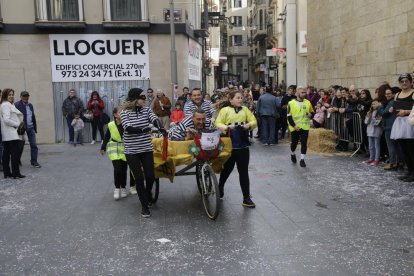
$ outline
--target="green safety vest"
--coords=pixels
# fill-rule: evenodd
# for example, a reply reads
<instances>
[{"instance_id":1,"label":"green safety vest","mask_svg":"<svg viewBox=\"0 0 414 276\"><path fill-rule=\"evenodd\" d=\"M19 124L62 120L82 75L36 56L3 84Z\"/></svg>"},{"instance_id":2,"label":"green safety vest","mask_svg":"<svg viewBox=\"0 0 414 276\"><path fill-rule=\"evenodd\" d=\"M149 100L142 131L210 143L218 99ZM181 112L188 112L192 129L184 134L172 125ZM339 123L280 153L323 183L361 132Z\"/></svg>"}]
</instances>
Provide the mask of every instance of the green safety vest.
<instances>
[{"instance_id":1,"label":"green safety vest","mask_svg":"<svg viewBox=\"0 0 414 276\"><path fill-rule=\"evenodd\" d=\"M289 110L289 114L291 114L296 126L297 126L301 129L305 130L309 130L310 128L310 121L311 121L306 115L306 113L310 113L313 112L313 109L310 102L306 99L303 100L302 105L300 105L298 100L294 99L294 100L289 101L288 106ZM289 125L289 129L291 132L294 131L294 127L290 126L290 123Z\"/></svg>"},{"instance_id":2,"label":"green safety vest","mask_svg":"<svg viewBox=\"0 0 414 276\"><path fill-rule=\"evenodd\" d=\"M124 152L124 148L122 140L122 138L114 121L112 121L108 124L108 128L110 132L111 138L107 145L106 150L109 159L112 160L121 160L126 161L126 158Z\"/></svg>"}]
</instances>

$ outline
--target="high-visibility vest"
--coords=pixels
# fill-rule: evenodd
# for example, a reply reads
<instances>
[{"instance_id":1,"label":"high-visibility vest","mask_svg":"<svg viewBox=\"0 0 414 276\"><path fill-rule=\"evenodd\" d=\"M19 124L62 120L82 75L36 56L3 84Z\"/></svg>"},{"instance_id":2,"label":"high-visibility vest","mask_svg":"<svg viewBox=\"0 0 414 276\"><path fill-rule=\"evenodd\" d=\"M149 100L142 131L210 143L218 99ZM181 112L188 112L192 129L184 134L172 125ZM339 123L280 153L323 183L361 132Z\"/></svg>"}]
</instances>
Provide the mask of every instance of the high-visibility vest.
<instances>
[{"instance_id":1,"label":"high-visibility vest","mask_svg":"<svg viewBox=\"0 0 414 276\"><path fill-rule=\"evenodd\" d=\"M310 128L310 121L312 121L308 118L306 114L309 113L313 112L313 109L311 103L306 99L303 100L303 102L300 102L295 99L290 101L289 100L288 106L289 110L289 114L291 114L296 126L297 126L301 129L305 130L309 130ZM289 125L289 129L291 132L294 131L294 127L290 126L290 123Z\"/></svg>"},{"instance_id":2,"label":"high-visibility vest","mask_svg":"<svg viewBox=\"0 0 414 276\"><path fill-rule=\"evenodd\" d=\"M109 159L112 160L121 160L126 161L126 158L124 152L124 148L122 140L122 138L114 121L112 121L108 124L108 128L110 132L111 138L107 145L106 150Z\"/></svg>"}]
</instances>

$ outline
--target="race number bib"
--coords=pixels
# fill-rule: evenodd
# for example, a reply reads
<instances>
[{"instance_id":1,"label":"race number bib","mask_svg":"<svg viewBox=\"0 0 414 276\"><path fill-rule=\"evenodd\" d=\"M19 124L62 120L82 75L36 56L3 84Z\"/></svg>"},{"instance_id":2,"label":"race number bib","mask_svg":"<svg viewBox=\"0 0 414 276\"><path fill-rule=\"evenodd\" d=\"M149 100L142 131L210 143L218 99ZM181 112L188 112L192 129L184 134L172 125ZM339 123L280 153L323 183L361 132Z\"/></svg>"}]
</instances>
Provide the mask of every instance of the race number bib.
<instances>
[{"instance_id":1,"label":"race number bib","mask_svg":"<svg viewBox=\"0 0 414 276\"><path fill-rule=\"evenodd\" d=\"M217 148L220 142L220 131L214 131L216 132L207 133L205 132L201 134L200 145L201 143L201 149L204 150L213 150Z\"/></svg>"}]
</instances>

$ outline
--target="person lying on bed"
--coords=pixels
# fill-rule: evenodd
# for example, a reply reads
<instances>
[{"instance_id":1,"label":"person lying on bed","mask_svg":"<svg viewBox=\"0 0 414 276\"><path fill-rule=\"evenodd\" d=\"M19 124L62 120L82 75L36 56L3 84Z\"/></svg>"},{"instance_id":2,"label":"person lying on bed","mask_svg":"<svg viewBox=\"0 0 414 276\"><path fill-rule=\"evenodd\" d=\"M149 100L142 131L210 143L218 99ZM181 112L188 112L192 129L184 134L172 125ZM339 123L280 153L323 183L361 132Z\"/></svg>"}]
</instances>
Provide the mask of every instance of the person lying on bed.
<instances>
[{"instance_id":1,"label":"person lying on bed","mask_svg":"<svg viewBox=\"0 0 414 276\"><path fill-rule=\"evenodd\" d=\"M193 115L185 117L182 121L173 127L168 131L168 139L171 140L177 141L190 140L194 139L194 135L198 133L204 129L215 129L214 124L208 119L204 110L198 107L193 113Z\"/></svg>"}]
</instances>

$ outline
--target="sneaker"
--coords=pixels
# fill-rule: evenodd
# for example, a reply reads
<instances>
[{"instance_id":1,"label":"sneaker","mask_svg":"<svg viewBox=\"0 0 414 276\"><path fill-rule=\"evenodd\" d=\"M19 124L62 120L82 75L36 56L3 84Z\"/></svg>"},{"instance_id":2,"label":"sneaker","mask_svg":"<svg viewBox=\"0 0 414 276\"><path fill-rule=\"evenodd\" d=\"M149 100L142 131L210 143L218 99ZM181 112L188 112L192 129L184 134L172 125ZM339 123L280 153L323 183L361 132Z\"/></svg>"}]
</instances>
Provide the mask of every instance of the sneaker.
<instances>
[{"instance_id":1,"label":"sneaker","mask_svg":"<svg viewBox=\"0 0 414 276\"><path fill-rule=\"evenodd\" d=\"M137 191L135 186L131 186L130 189L130 194L133 195L137 194Z\"/></svg>"},{"instance_id":2,"label":"sneaker","mask_svg":"<svg viewBox=\"0 0 414 276\"><path fill-rule=\"evenodd\" d=\"M243 201L242 206L249 208L255 208L256 206L254 202L252 201L250 197L246 198Z\"/></svg>"},{"instance_id":3,"label":"sneaker","mask_svg":"<svg viewBox=\"0 0 414 276\"><path fill-rule=\"evenodd\" d=\"M297 162L296 155L295 154L291 154L291 159L292 163L296 164Z\"/></svg>"},{"instance_id":4,"label":"sneaker","mask_svg":"<svg viewBox=\"0 0 414 276\"><path fill-rule=\"evenodd\" d=\"M96 141L94 140L92 140L90 144L93 144L91 145L95 144Z\"/></svg>"},{"instance_id":5,"label":"sneaker","mask_svg":"<svg viewBox=\"0 0 414 276\"><path fill-rule=\"evenodd\" d=\"M121 198L124 198L128 196L127 190L125 188L121 188L120 190L120 194Z\"/></svg>"},{"instance_id":6,"label":"sneaker","mask_svg":"<svg viewBox=\"0 0 414 276\"><path fill-rule=\"evenodd\" d=\"M379 161L374 161L369 164L371 166L378 166L379 165Z\"/></svg>"},{"instance_id":7,"label":"sneaker","mask_svg":"<svg viewBox=\"0 0 414 276\"><path fill-rule=\"evenodd\" d=\"M151 216L150 212L148 208L143 208L141 212L142 217L147 218L149 218Z\"/></svg>"},{"instance_id":8,"label":"sneaker","mask_svg":"<svg viewBox=\"0 0 414 276\"><path fill-rule=\"evenodd\" d=\"M303 158L302 160L301 158L300 163L301 168L302 167L306 167L306 164Z\"/></svg>"},{"instance_id":9,"label":"sneaker","mask_svg":"<svg viewBox=\"0 0 414 276\"><path fill-rule=\"evenodd\" d=\"M405 182L414 182L414 174L412 174L406 178L401 181Z\"/></svg>"},{"instance_id":10,"label":"sneaker","mask_svg":"<svg viewBox=\"0 0 414 276\"><path fill-rule=\"evenodd\" d=\"M37 161L33 161L32 163L31 161L31 165L36 168L41 168L41 166Z\"/></svg>"},{"instance_id":11,"label":"sneaker","mask_svg":"<svg viewBox=\"0 0 414 276\"><path fill-rule=\"evenodd\" d=\"M398 177L399 180L404 180L410 177L412 175L409 173L406 174Z\"/></svg>"},{"instance_id":12,"label":"sneaker","mask_svg":"<svg viewBox=\"0 0 414 276\"><path fill-rule=\"evenodd\" d=\"M117 189L117 187L114 191L114 195L113 195L115 200L118 200L120 197L120 189Z\"/></svg>"},{"instance_id":13,"label":"sneaker","mask_svg":"<svg viewBox=\"0 0 414 276\"><path fill-rule=\"evenodd\" d=\"M375 161L370 159L368 160L366 160L361 163L368 164L370 164Z\"/></svg>"}]
</instances>

